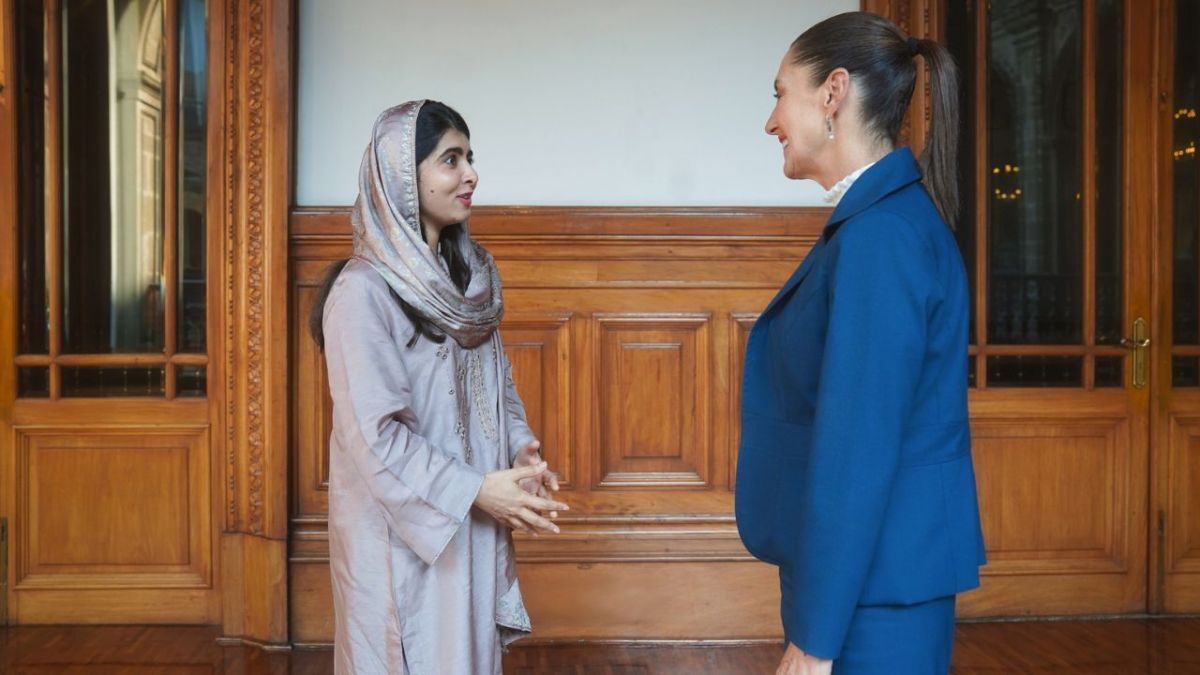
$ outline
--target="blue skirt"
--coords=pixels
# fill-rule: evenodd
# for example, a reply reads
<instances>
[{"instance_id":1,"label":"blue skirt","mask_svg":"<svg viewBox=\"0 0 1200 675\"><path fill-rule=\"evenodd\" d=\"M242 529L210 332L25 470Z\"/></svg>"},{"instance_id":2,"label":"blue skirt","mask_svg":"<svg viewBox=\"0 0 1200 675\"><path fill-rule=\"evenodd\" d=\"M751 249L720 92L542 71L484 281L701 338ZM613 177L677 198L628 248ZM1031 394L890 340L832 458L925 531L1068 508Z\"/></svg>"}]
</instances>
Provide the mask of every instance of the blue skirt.
<instances>
[{"instance_id":1,"label":"blue skirt","mask_svg":"<svg viewBox=\"0 0 1200 675\"><path fill-rule=\"evenodd\" d=\"M954 635L955 595L915 605L901 606L861 606L856 609L841 654L833 666L833 675L946 675L949 671Z\"/></svg>"}]
</instances>

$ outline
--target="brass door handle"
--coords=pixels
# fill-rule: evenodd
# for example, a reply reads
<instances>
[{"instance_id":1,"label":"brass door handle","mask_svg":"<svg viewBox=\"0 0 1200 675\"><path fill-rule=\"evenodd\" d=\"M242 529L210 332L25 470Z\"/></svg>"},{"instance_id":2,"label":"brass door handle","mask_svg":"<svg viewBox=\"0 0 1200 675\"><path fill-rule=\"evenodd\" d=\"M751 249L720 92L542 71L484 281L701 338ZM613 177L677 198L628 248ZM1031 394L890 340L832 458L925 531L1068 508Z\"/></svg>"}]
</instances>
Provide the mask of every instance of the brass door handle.
<instances>
[{"instance_id":1,"label":"brass door handle","mask_svg":"<svg viewBox=\"0 0 1200 675\"><path fill-rule=\"evenodd\" d=\"M1148 326L1144 318L1139 317L1134 321L1133 330L1133 336L1120 339L1120 344L1132 351L1132 383L1135 388L1144 388L1146 384L1147 362L1147 352L1152 340L1147 334Z\"/></svg>"}]
</instances>

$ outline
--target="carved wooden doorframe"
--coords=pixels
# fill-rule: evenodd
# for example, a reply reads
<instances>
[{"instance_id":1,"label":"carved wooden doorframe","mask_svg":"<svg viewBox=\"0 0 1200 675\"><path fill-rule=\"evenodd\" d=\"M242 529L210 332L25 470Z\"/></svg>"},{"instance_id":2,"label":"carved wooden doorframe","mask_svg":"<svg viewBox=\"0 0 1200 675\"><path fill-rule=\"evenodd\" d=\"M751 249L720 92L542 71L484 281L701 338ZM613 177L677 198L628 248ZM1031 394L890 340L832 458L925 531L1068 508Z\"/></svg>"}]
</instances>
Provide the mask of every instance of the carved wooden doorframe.
<instances>
[{"instance_id":1,"label":"carved wooden doorframe","mask_svg":"<svg viewBox=\"0 0 1200 675\"><path fill-rule=\"evenodd\" d=\"M150 410L129 399L112 405L125 424L175 424L176 409L200 420L205 460L194 469L211 476L212 495L201 500L212 507L198 522L211 523L213 536L199 565L209 593L219 593L219 607L203 616L221 619L223 634L231 641L286 648L288 643L286 551L287 547L287 212L289 203L292 120L292 19L294 11L292 0L208 0L207 252L208 398ZM0 203L0 303L0 359L0 473L13 476L19 438L29 439L14 432L17 267L15 263L18 214L14 199ZM16 87L11 86L16 56L15 0L0 0L0 192L15 195L18 186ZM12 516L17 504L11 480L0 486L0 516ZM68 407L105 425L101 408L83 401L66 401ZM129 610L140 616L156 609L131 597ZM41 606L38 620L54 620L53 604ZM6 597L11 597L15 571L8 570ZM120 608L109 608L110 620L121 621Z\"/></svg>"},{"instance_id":2,"label":"carved wooden doorframe","mask_svg":"<svg viewBox=\"0 0 1200 675\"><path fill-rule=\"evenodd\" d=\"M213 64L214 123L220 127L221 153L210 158L224 167L219 209L212 209L220 224L220 269L212 271L221 296L217 304L221 371L213 373L223 390L213 392L218 407L213 420L223 461L223 523L219 553L223 578L223 633L228 641L240 641L275 648L287 648L289 642L287 597L288 371L287 226L291 200L292 82L292 24L295 9L292 0L215 0L210 8Z\"/></svg>"}]
</instances>

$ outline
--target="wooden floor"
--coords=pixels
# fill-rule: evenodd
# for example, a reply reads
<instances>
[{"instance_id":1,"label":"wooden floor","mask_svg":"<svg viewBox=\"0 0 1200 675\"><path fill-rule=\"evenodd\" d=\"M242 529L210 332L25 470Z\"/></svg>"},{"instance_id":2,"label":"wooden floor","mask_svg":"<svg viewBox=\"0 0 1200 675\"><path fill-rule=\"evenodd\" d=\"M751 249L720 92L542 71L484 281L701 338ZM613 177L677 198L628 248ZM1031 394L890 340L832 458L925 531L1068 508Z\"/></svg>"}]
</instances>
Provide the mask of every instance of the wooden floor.
<instances>
[{"instance_id":1,"label":"wooden floor","mask_svg":"<svg viewBox=\"0 0 1200 675\"><path fill-rule=\"evenodd\" d=\"M201 675L303 675L331 673L332 653L328 650L299 650L270 654L251 648L217 646L215 629L204 627L0 627L0 673L16 675ZM955 674L1154 675L1200 674L1200 619L1159 619L959 624L952 670ZM701 673L738 674L773 673L782 648L772 645L748 646L654 646L557 645L515 647L505 659L504 675L693 675Z\"/></svg>"}]
</instances>

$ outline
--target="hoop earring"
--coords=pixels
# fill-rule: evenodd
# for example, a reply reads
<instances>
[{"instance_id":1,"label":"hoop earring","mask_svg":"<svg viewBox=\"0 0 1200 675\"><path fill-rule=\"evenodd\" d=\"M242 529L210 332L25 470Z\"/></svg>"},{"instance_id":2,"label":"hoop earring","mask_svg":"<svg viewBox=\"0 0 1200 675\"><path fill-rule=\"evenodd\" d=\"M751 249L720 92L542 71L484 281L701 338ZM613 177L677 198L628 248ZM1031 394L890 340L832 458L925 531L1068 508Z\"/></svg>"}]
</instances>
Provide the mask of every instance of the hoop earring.
<instances>
[{"instance_id":1,"label":"hoop earring","mask_svg":"<svg viewBox=\"0 0 1200 675\"><path fill-rule=\"evenodd\" d=\"M827 138L832 141L835 137L833 129L832 120L832 116L826 118L827 134Z\"/></svg>"}]
</instances>

